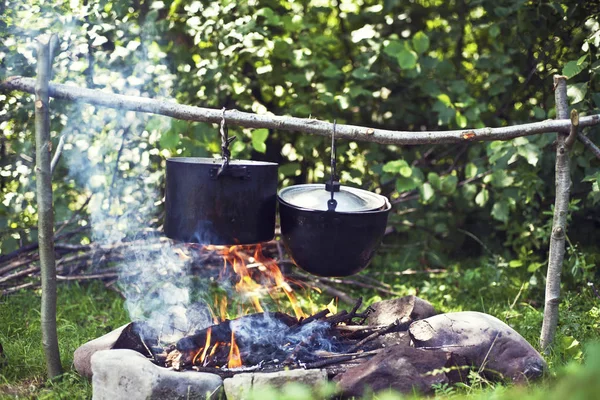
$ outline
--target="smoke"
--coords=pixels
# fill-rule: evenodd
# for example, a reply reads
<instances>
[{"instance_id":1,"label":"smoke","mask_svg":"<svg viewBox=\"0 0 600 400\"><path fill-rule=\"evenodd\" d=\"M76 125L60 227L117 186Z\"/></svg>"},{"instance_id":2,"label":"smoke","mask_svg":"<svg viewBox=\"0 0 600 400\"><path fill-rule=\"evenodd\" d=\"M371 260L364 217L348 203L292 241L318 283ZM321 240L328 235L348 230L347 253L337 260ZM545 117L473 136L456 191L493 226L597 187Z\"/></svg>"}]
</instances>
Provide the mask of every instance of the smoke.
<instances>
[{"instance_id":1,"label":"smoke","mask_svg":"<svg viewBox=\"0 0 600 400\"><path fill-rule=\"evenodd\" d=\"M235 339L243 353L242 358L246 365L255 365L264 360L271 360L275 362L283 362L292 357L296 360L308 361L317 358L315 351L326 351L331 352L339 350L339 346L330 335L331 327L329 323L322 321L313 321L307 324L299 326L289 326L270 313L265 313L237 319L230 322L230 326L235 335Z\"/></svg>"},{"instance_id":2,"label":"smoke","mask_svg":"<svg viewBox=\"0 0 600 400\"><path fill-rule=\"evenodd\" d=\"M115 109L100 108L75 102L51 101L53 138L56 142L59 134L67 139L55 179L66 179L60 190L83 191L83 195L69 194L83 204L87 196L91 196L88 206L89 220L81 222L89 226L91 240L105 248L126 247L130 256L109 267L119 270L119 286L126 298L125 305L132 321L143 321L166 341L173 341L184 334L210 326L214 322L206 304L197 301L192 293L197 284L192 278L190 260L182 256L173 243L163 238L162 232L148 228L160 226L163 197L165 158L175 155L160 146L161 135L174 127L172 119ZM54 81L82 86L94 86L105 91L143 97L172 98L173 83L178 78L169 67L171 62L158 44L163 38L155 19L158 13L152 8L141 27L122 20L93 3L89 7L73 3L69 16L58 15L51 7L45 6L35 14L26 3L8 1L9 13L17 25L10 25L1 33L0 55L9 75L32 75L34 69L37 27L55 26L59 33L60 52L54 61ZM266 315L265 323L255 329L278 331L281 326ZM250 338L252 329L240 327L241 338ZM221 282L221 288L231 294L234 288L227 282ZM206 230L197 234L200 239L210 238L210 233ZM319 331L319 325L309 323L305 328ZM278 343L283 340L277 332L272 340ZM29 65L27 69L19 67L19 63ZM16 54L14 60L7 57ZM19 19L19 15L29 16Z\"/></svg>"},{"instance_id":3,"label":"smoke","mask_svg":"<svg viewBox=\"0 0 600 400\"><path fill-rule=\"evenodd\" d=\"M90 106L76 105L76 112L70 114L65 134L69 135L70 146L64 148L70 176L93 194L88 207L93 242L106 246L126 246L124 253L131 255L117 264L120 276L119 286L126 299L125 304L131 320L147 322L142 325L156 332L166 341L173 341L191 331L210 325L213 321L208 310L198 310L198 305L192 307L190 260L177 252L174 244L162 237L162 232L149 229L151 225L161 225L160 212L163 197L160 191L164 177L164 160L159 154L151 154L148 143L152 138L146 127L151 120L154 130L165 131L171 127L169 119L112 110L100 110ZM149 77L143 63L133 71L135 79L128 77L128 81L147 81ZM129 88L129 94L143 95L143 93Z\"/></svg>"},{"instance_id":4,"label":"smoke","mask_svg":"<svg viewBox=\"0 0 600 400\"><path fill-rule=\"evenodd\" d=\"M163 200L164 159L172 154L158 146L161 134L171 129L170 118L96 107L75 102L60 102L51 100L53 140L65 136L66 144L54 180L64 180L55 196L55 202L68 202L59 198L66 190L70 198L76 198L79 206L91 195L87 208L89 219L80 223L89 227L91 241L105 248L125 248L121 253L131 255L107 267L117 269L120 276L119 287L126 297L125 305L132 320L143 321L167 340L174 340L179 336L212 323L210 314L202 303L195 302L191 293L190 262L178 254L174 245L162 237L162 233L150 228L161 226L160 212ZM146 16L146 22L136 30L130 30L132 24L116 19L110 20L112 14L92 4L88 8L78 5L65 16L48 7L32 12L31 7L24 3L8 1L7 14L15 18L1 34L0 59L9 75L30 75L35 73L36 55L36 27L53 26L59 34L60 52L54 60L54 81L86 86L94 85L102 90L143 97L170 98L176 77L170 73L165 55L156 43L161 39L151 12ZM105 51L108 45L115 47L112 51Z\"/></svg>"}]
</instances>

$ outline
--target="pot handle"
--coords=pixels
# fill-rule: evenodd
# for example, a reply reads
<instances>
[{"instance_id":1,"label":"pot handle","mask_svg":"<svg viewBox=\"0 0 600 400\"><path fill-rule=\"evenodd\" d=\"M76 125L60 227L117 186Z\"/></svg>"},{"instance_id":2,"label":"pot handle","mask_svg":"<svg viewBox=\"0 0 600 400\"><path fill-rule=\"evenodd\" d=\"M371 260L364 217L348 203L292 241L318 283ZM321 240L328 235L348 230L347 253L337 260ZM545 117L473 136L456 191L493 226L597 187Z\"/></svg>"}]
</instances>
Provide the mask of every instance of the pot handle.
<instances>
[{"instance_id":1,"label":"pot handle","mask_svg":"<svg viewBox=\"0 0 600 400\"><path fill-rule=\"evenodd\" d=\"M336 127L337 123L334 119L333 126L332 138L331 151L331 174L329 182L326 183L326 190L330 192L331 196L327 203L327 208L328 212L334 212L337 206L337 202L334 198L334 192L340 192L340 184L337 179L336 172L336 156L335 139Z\"/></svg>"},{"instance_id":2,"label":"pot handle","mask_svg":"<svg viewBox=\"0 0 600 400\"><path fill-rule=\"evenodd\" d=\"M229 160L231 153L229 149L229 145L236 139L236 135L230 138L228 136L228 127L226 126L225 115L226 108L223 106L222 113L222 119L220 124L221 146L221 150L223 161L222 165L218 169L216 176L217 177L229 175L236 176L236 173L228 172L230 168L229 164ZM212 177L212 171L211 174Z\"/></svg>"}]
</instances>

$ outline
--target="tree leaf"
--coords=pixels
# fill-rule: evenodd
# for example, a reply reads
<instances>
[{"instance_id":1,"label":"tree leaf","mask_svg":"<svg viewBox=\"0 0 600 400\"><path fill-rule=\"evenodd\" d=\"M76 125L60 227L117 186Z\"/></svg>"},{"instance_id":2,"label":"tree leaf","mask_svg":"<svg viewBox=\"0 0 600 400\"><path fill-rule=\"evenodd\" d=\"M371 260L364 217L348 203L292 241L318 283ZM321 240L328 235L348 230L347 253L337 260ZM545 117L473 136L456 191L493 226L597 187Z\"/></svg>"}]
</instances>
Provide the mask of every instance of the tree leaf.
<instances>
[{"instance_id":1,"label":"tree leaf","mask_svg":"<svg viewBox=\"0 0 600 400\"><path fill-rule=\"evenodd\" d=\"M468 179L472 178L477 175L478 167L473 163L468 163L465 168L465 177Z\"/></svg>"},{"instance_id":2,"label":"tree leaf","mask_svg":"<svg viewBox=\"0 0 600 400\"><path fill-rule=\"evenodd\" d=\"M407 168L411 168L405 160L392 160L394 161L387 162L383 167L383 171L386 172L396 174L401 174L401 170Z\"/></svg>"},{"instance_id":3,"label":"tree leaf","mask_svg":"<svg viewBox=\"0 0 600 400\"><path fill-rule=\"evenodd\" d=\"M574 77L583 71L584 71L588 64L587 62L583 62L579 63L578 61L568 61L564 66L562 72L563 75L567 76L569 79Z\"/></svg>"},{"instance_id":4,"label":"tree leaf","mask_svg":"<svg viewBox=\"0 0 600 400\"><path fill-rule=\"evenodd\" d=\"M442 178L441 187L441 191L445 194L449 195L453 193L456 189L458 181L457 177L453 175L447 175Z\"/></svg>"},{"instance_id":5,"label":"tree leaf","mask_svg":"<svg viewBox=\"0 0 600 400\"><path fill-rule=\"evenodd\" d=\"M497 202L493 205L491 214L495 219L505 223L508 222L509 214L509 206L507 202L503 200L502 200L498 202Z\"/></svg>"},{"instance_id":6,"label":"tree leaf","mask_svg":"<svg viewBox=\"0 0 600 400\"><path fill-rule=\"evenodd\" d=\"M267 129L257 129L252 132L252 145L253 147L257 152L264 153L266 152L266 146L265 142L268 136L269 132Z\"/></svg>"},{"instance_id":7,"label":"tree leaf","mask_svg":"<svg viewBox=\"0 0 600 400\"><path fill-rule=\"evenodd\" d=\"M161 148L166 149L175 149L180 142L181 139L179 134L179 130L174 129L170 129L162 133L159 142Z\"/></svg>"},{"instance_id":8,"label":"tree leaf","mask_svg":"<svg viewBox=\"0 0 600 400\"><path fill-rule=\"evenodd\" d=\"M430 172L427 176L427 179L431 186L437 190L441 190L442 188L442 182L438 174L434 172Z\"/></svg>"},{"instance_id":9,"label":"tree leaf","mask_svg":"<svg viewBox=\"0 0 600 400\"><path fill-rule=\"evenodd\" d=\"M385 54L389 55L391 57L395 58L398 53L405 48L404 47L404 46L400 41L396 40L392 40L385 46L384 50L383 50Z\"/></svg>"},{"instance_id":10,"label":"tree leaf","mask_svg":"<svg viewBox=\"0 0 600 400\"><path fill-rule=\"evenodd\" d=\"M585 98L587 91L587 83L583 83L573 84L567 86L567 95L571 100L571 104L575 104L581 102Z\"/></svg>"},{"instance_id":11,"label":"tree leaf","mask_svg":"<svg viewBox=\"0 0 600 400\"><path fill-rule=\"evenodd\" d=\"M492 38L496 38L500 33L500 29L497 24L493 24L489 29L489 33Z\"/></svg>"},{"instance_id":12,"label":"tree leaf","mask_svg":"<svg viewBox=\"0 0 600 400\"><path fill-rule=\"evenodd\" d=\"M412 40L413 46L417 53L422 54L428 50L430 43L430 41L428 37L424 32L420 31L413 36Z\"/></svg>"},{"instance_id":13,"label":"tree leaf","mask_svg":"<svg viewBox=\"0 0 600 400\"><path fill-rule=\"evenodd\" d=\"M525 145L517 147L517 151L519 155L525 158L530 165L536 166L539 160L539 149L534 145L530 143Z\"/></svg>"},{"instance_id":14,"label":"tree leaf","mask_svg":"<svg viewBox=\"0 0 600 400\"><path fill-rule=\"evenodd\" d=\"M400 67L403 69L409 69L407 70L413 69L416 67L418 56L414 51L406 49L407 48L402 48L402 50L396 54L396 58Z\"/></svg>"},{"instance_id":15,"label":"tree leaf","mask_svg":"<svg viewBox=\"0 0 600 400\"><path fill-rule=\"evenodd\" d=\"M489 191L485 188L483 188L477 195L475 198L475 203L481 207L482 207L486 204L489 199Z\"/></svg>"},{"instance_id":16,"label":"tree leaf","mask_svg":"<svg viewBox=\"0 0 600 400\"><path fill-rule=\"evenodd\" d=\"M377 75L373 73L368 71L365 67L360 67L353 70L351 75L355 78L361 80L373 79L373 78Z\"/></svg>"},{"instance_id":17,"label":"tree leaf","mask_svg":"<svg viewBox=\"0 0 600 400\"><path fill-rule=\"evenodd\" d=\"M429 183L424 183L420 188L420 195L422 200L426 203L433 199L435 193L433 189Z\"/></svg>"},{"instance_id":18,"label":"tree leaf","mask_svg":"<svg viewBox=\"0 0 600 400\"><path fill-rule=\"evenodd\" d=\"M418 184L414 179L401 176L396 179L396 190L400 193L401 193L412 190L416 188L417 188Z\"/></svg>"},{"instance_id":19,"label":"tree leaf","mask_svg":"<svg viewBox=\"0 0 600 400\"><path fill-rule=\"evenodd\" d=\"M518 268L523 266L523 262L520 260L511 260L509 263L509 267L512 268Z\"/></svg>"},{"instance_id":20,"label":"tree leaf","mask_svg":"<svg viewBox=\"0 0 600 400\"><path fill-rule=\"evenodd\" d=\"M530 264L529 265L527 268L527 272L528 272L532 273L536 271L540 268L546 264L539 262L534 262Z\"/></svg>"},{"instance_id":21,"label":"tree leaf","mask_svg":"<svg viewBox=\"0 0 600 400\"><path fill-rule=\"evenodd\" d=\"M413 172L411 167L407 165L406 166L402 166L399 171L400 174L404 177L411 177L412 173Z\"/></svg>"},{"instance_id":22,"label":"tree leaf","mask_svg":"<svg viewBox=\"0 0 600 400\"><path fill-rule=\"evenodd\" d=\"M505 170L495 170L491 176L491 184L495 187L500 188L504 188L509 186L513 184L514 180L514 178L508 175Z\"/></svg>"}]
</instances>

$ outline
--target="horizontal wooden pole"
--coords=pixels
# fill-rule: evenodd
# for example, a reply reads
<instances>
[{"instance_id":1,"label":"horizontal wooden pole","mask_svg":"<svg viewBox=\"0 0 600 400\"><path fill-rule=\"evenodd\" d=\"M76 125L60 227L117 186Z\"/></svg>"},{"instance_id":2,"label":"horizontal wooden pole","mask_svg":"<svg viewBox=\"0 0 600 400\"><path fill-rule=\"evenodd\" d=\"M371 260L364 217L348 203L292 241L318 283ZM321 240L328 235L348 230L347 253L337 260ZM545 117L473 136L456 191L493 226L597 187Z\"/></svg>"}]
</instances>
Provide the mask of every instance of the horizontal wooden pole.
<instances>
[{"instance_id":1,"label":"horizontal wooden pole","mask_svg":"<svg viewBox=\"0 0 600 400\"><path fill-rule=\"evenodd\" d=\"M398 131L372 128L359 126L338 124L336 128L336 137L351 140L400 145L439 144L475 141L507 140L519 137L554 132L569 132L572 122L568 119L559 119L504 127L438 131ZM216 123L221 121L222 113L220 109L205 108L178 104L173 101L159 100L149 98L129 96L63 84L49 83L49 95L57 99L88 103L94 105L117 109L163 115L182 120ZM333 123L319 120L267 114L257 114L228 109L225 114L227 124L253 128L263 128L279 130L295 131L323 136L330 136L333 129ZM34 93L35 79L16 76L11 77L0 83L0 90L13 90ZM600 114L580 118L580 128L600 124Z\"/></svg>"}]
</instances>

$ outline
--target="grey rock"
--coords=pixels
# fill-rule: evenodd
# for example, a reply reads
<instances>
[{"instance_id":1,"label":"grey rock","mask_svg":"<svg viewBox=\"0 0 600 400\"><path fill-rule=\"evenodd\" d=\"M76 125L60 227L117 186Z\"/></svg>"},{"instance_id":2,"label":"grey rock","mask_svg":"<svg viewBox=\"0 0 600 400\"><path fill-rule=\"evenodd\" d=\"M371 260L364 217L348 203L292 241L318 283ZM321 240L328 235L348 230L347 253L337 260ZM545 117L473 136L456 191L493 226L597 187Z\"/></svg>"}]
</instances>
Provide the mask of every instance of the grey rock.
<instances>
[{"instance_id":1,"label":"grey rock","mask_svg":"<svg viewBox=\"0 0 600 400\"><path fill-rule=\"evenodd\" d=\"M92 377L91 358L94 353L101 350L111 350L119 338L124 329L130 325L130 322L100 337L90 341L77 348L74 353L73 363L76 370L79 374L90 379Z\"/></svg>"},{"instance_id":2,"label":"grey rock","mask_svg":"<svg viewBox=\"0 0 600 400\"><path fill-rule=\"evenodd\" d=\"M299 369L269 373L241 373L224 380L224 387L227 400L242 400L247 399L252 390L262 386L269 386L280 389L290 382L300 383L312 387L318 386L327 382L327 374L325 370L313 369L309 370Z\"/></svg>"},{"instance_id":3,"label":"grey rock","mask_svg":"<svg viewBox=\"0 0 600 400\"><path fill-rule=\"evenodd\" d=\"M420 298L413 295L409 295L401 298L386 300L372 304L371 307L374 310L368 315L367 322L370 325L390 325L400 318L400 321L405 323L422 319L432 316L436 314L434 307L428 302Z\"/></svg>"},{"instance_id":4,"label":"grey rock","mask_svg":"<svg viewBox=\"0 0 600 400\"><path fill-rule=\"evenodd\" d=\"M431 352L414 348L406 345L396 345L379 353L372 358L336 376L335 380L344 396L349 397L360 397L368 391L377 392L386 389L391 388L406 394L411 394L415 391L425 394L432 392L432 385L448 383L448 379L442 369L447 365L449 354L442 352Z\"/></svg>"},{"instance_id":5,"label":"grey rock","mask_svg":"<svg viewBox=\"0 0 600 400\"><path fill-rule=\"evenodd\" d=\"M381 348L387 348L399 345L409 346L411 339L407 331L402 331L400 332L392 332L378 337L365 344L362 348L364 350L373 350Z\"/></svg>"},{"instance_id":6,"label":"grey rock","mask_svg":"<svg viewBox=\"0 0 600 400\"><path fill-rule=\"evenodd\" d=\"M416 347L434 351L437 350L451 352L466 359L468 363L485 372L488 377L496 377L510 379L516 382L529 380L541 377L546 368L546 364L542 356L519 334L505 323L490 315L477 312L458 312L438 315L412 323L409 329L409 333Z\"/></svg>"},{"instance_id":7,"label":"grey rock","mask_svg":"<svg viewBox=\"0 0 600 400\"><path fill-rule=\"evenodd\" d=\"M93 400L113 400L117 399L130 400L165 399L216 399L222 394L222 380L218 375L193 371L179 372L156 366L141 354L132 350L121 349L117 350L104 350L96 352L92 357L92 370Z\"/></svg>"}]
</instances>

